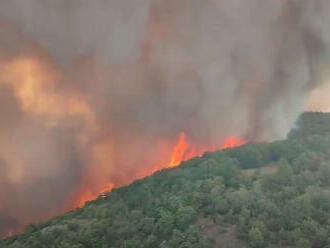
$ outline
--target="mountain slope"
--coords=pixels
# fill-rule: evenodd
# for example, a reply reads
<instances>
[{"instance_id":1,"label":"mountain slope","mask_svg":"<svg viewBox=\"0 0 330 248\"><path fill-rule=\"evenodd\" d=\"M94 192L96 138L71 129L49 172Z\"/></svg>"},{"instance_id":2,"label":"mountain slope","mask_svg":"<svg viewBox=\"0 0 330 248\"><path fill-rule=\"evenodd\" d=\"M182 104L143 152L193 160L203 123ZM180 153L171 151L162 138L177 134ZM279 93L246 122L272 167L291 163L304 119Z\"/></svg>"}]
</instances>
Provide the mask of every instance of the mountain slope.
<instances>
[{"instance_id":1,"label":"mountain slope","mask_svg":"<svg viewBox=\"0 0 330 248\"><path fill-rule=\"evenodd\" d=\"M38 247L61 248L85 248L89 247L102 248L137 248L142 247L151 248L160 247L165 248L250 247L254 248L273 247L328 247L330 241L330 114L314 113L305 113L298 122L298 127L291 132L287 140L260 144L250 144L235 149L204 154L203 158L196 158L183 163L179 168L161 171L148 178L136 182L130 186L118 189L94 202L89 203L83 208L37 226L29 226L23 234L2 241L0 247L21 248Z\"/></svg>"}]
</instances>

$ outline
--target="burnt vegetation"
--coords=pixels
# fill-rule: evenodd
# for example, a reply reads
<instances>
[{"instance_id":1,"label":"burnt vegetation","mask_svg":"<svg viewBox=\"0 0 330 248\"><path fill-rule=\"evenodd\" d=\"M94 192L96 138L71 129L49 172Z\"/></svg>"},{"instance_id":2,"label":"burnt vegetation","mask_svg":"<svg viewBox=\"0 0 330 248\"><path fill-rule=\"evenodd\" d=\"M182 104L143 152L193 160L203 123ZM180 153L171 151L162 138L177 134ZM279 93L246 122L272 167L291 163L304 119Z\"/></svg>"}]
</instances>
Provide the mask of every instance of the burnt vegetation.
<instances>
[{"instance_id":1,"label":"burnt vegetation","mask_svg":"<svg viewBox=\"0 0 330 248\"><path fill-rule=\"evenodd\" d=\"M0 247L21 248L90 248L156 248L203 248L220 247L233 248L237 247L266 248L276 247L317 248L330 247L330 114L316 113L305 113L300 118L295 129L290 133L287 140L268 143L249 144L239 148L204 154L203 158L196 158L183 163L179 168L163 170L143 180L138 181L129 186L114 190L111 194L100 197L97 201L89 203L83 208L39 225L32 225L26 228L24 233L2 241Z\"/></svg>"}]
</instances>

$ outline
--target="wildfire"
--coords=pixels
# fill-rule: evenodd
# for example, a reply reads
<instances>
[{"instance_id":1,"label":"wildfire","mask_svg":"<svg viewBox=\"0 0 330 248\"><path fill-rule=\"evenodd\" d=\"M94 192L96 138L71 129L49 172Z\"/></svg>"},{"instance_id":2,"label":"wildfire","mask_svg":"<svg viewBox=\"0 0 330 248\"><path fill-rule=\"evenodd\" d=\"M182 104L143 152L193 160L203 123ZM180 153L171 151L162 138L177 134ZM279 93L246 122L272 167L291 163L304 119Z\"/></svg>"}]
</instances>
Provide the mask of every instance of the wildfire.
<instances>
[{"instance_id":1,"label":"wildfire","mask_svg":"<svg viewBox=\"0 0 330 248\"><path fill-rule=\"evenodd\" d=\"M188 144L186 134L182 132L179 136L178 140L174 147L169 164L165 168L172 168L180 166L181 163L190 159L196 157L202 156L203 153L207 151L214 151L218 149L216 147L200 149L196 149L196 148ZM76 201L76 207L80 208L84 206L86 202L94 200L99 196L103 196L108 193L109 193L114 189L115 185L113 184L107 184L101 192L95 192L89 191L85 189L80 195L78 201ZM223 150L241 146L247 143L246 142L236 137L230 137L218 148ZM142 174L142 177L146 177L151 175L156 172L164 168L156 164L153 169Z\"/></svg>"},{"instance_id":2,"label":"wildfire","mask_svg":"<svg viewBox=\"0 0 330 248\"><path fill-rule=\"evenodd\" d=\"M204 152L209 151L215 151L218 149L215 147L197 150L196 148L189 146L189 145L186 140L186 136L185 133L180 133L178 141L173 150L172 156L168 168L171 168L179 166L182 162L190 159L194 157L198 157L202 155ZM219 148L219 149L224 150L233 148L241 146L245 144L246 144L246 142L236 137L229 137Z\"/></svg>"},{"instance_id":3,"label":"wildfire","mask_svg":"<svg viewBox=\"0 0 330 248\"><path fill-rule=\"evenodd\" d=\"M246 144L246 142L235 137L230 137L230 139L229 137L221 148L221 150L229 149L241 146L245 144Z\"/></svg>"},{"instance_id":4,"label":"wildfire","mask_svg":"<svg viewBox=\"0 0 330 248\"><path fill-rule=\"evenodd\" d=\"M99 196L104 196L109 193L114 189L115 185L113 184L107 184L98 194L94 192L88 191L84 191L80 197L79 198L78 203L77 201L77 206L78 208L82 208L86 203L94 200Z\"/></svg>"},{"instance_id":5,"label":"wildfire","mask_svg":"<svg viewBox=\"0 0 330 248\"><path fill-rule=\"evenodd\" d=\"M173 145L165 142L164 154L154 156L158 158L150 161L146 164L153 165L144 170L135 172L134 176L128 180L124 182L120 180L114 184L110 177L113 175L113 167L109 166L117 162L112 159L116 154L115 143L110 139L98 144L90 145L90 139L97 131L99 127L95 116L89 104L84 100L80 94L75 93L64 95L56 88L57 74L38 60L24 57L25 58L15 58L4 66L0 68L0 84L10 85L19 104L23 112L38 117L38 120L42 120L47 127L52 128L59 122L66 117L79 117L85 121L84 130L77 138L80 150L86 151L88 147L90 152L89 156L91 161L86 170L85 175L80 182L79 186L73 192L67 201L63 203L63 212L70 209L79 208L83 207L86 202L90 202L111 192L115 187L119 187L129 183L131 179L143 178L152 175L152 174L165 168L173 168L179 166L183 162L195 157L201 156L205 151L214 151L218 149L227 149L243 145L245 142L235 137L231 137L218 147L196 147L189 142L185 133L180 133L177 142ZM8 176L11 182L20 182L25 175L23 163L20 158L10 155L15 153L5 151L2 147L1 155L10 161L11 165ZM10 236L18 231L11 231L5 236Z\"/></svg>"},{"instance_id":6,"label":"wildfire","mask_svg":"<svg viewBox=\"0 0 330 248\"><path fill-rule=\"evenodd\" d=\"M188 145L186 141L186 137L184 133L181 133L179 137L179 138L178 142L174 148L171 160L169 166L171 168L179 166L182 161L184 160L188 147Z\"/></svg>"}]
</instances>

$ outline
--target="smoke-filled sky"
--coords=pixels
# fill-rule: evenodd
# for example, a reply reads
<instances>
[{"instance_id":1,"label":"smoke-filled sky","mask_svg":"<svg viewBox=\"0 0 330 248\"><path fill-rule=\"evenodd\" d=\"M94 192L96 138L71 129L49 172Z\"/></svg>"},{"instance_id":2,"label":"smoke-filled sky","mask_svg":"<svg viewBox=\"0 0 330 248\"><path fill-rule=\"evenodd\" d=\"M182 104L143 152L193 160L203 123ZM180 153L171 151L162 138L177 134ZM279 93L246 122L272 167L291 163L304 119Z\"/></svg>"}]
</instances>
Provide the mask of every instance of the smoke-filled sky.
<instances>
[{"instance_id":1,"label":"smoke-filled sky","mask_svg":"<svg viewBox=\"0 0 330 248\"><path fill-rule=\"evenodd\" d=\"M307 105L306 110L311 111L319 111L330 112L330 82L326 82L328 83L325 83L321 86L313 90L309 96L308 104Z\"/></svg>"},{"instance_id":2,"label":"smoke-filled sky","mask_svg":"<svg viewBox=\"0 0 330 248\"><path fill-rule=\"evenodd\" d=\"M108 184L123 185L165 163L179 134L184 132L195 147L211 147L219 145L231 135L250 141L266 141L283 138L304 108L329 111L330 33L330 0L104 0L0 0L0 234L5 234L8 230L61 213L77 205L82 194L87 197L101 191Z\"/></svg>"}]
</instances>

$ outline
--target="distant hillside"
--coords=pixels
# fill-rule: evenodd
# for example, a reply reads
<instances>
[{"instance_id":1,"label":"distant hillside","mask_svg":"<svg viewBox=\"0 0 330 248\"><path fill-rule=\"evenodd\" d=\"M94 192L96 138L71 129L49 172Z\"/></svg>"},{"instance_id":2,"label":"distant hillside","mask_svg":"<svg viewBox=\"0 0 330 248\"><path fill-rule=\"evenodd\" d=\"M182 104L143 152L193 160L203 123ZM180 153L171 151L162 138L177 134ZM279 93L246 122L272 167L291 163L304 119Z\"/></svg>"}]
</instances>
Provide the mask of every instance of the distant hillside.
<instances>
[{"instance_id":1,"label":"distant hillside","mask_svg":"<svg viewBox=\"0 0 330 248\"><path fill-rule=\"evenodd\" d=\"M154 248L209 248L213 247L230 248L245 247L260 248L283 247L310 248L323 248L330 247L330 114L314 113L305 113L300 119L287 140L260 144L250 144L235 149L206 154L201 158L196 158L183 163L179 168L164 170L148 178L136 182L129 186L118 189L94 202L88 203L84 208L54 219L37 226L29 226L24 233L1 242L0 247L21 248Z\"/></svg>"},{"instance_id":2,"label":"distant hillside","mask_svg":"<svg viewBox=\"0 0 330 248\"><path fill-rule=\"evenodd\" d=\"M314 112L308 112L303 114L302 114L298 121L296 126L289 134L289 138L297 138L304 137L312 135L325 135L329 136L330 134L330 114L328 113Z\"/></svg>"}]
</instances>

